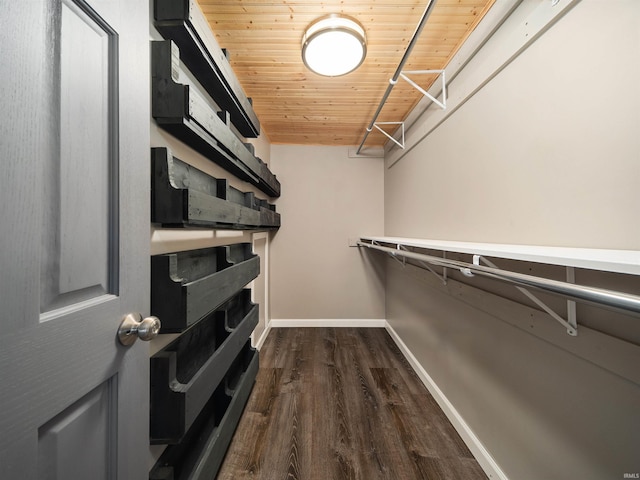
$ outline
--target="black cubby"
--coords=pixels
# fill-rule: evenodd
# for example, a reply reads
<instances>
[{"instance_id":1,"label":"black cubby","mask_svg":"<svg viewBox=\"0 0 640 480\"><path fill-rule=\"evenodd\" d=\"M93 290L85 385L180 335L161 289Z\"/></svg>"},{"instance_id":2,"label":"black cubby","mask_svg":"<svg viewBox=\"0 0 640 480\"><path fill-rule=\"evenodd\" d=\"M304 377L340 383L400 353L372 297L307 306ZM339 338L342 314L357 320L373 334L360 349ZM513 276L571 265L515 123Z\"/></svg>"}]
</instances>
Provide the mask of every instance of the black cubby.
<instances>
[{"instance_id":1,"label":"black cubby","mask_svg":"<svg viewBox=\"0 0 640 480\"><path fill-rule=\"evenodd\" d=\"M275 206L257 197L251 192L243 192L231 186L226 179L217 179L174 157L167 148L152 148L151 153L151 221L166 227L200 227L234 229L272 229L280 227L280 216L275 210Z\"/></svg>"},{"instance_id":2,"label":"black cubby","mask_svg":"<svg viewBox=\"0 0 640 480\"><path fill-rule=\"evenodd\" d=\"M246 243L237 244L151 256L151 313L161 319L162 323L161 333L182 332L218 307L258 276L260 268L259 257L251 251L251 244Z\"/></svg>"},{"instance_id":3,"label":"black cubby","mask_svg":"<svg viewBox=\"0 0 640 480\"><path fill-rule=\"evenodd\" d=\"M248 138L256 138L260 133L260 124L250 99L246 95L229 62L225 51L219 46L204 16L196 4L191 0L155 0L154 10L155 26L165 39L174 41L182 53L181 57L187 67L197 77L204 88L220 107L229 112L231 121L241 134Z\"/></svg>"},{"instance_id":4,"label":"black cubby","mask_svg":"<svg viewBox=\"0 0 640 480\"><path fill-rule=\"evenodd\" d=\"M258 306L251 302L251 290L245 289L195 325L151 358L150 362L151 378L151 403L150 436L151 444L174 444L179 443L192 425L212 394L231 367L258 322Z\"/></svg>"},{"instance_id":5,"label":"black cubby","mask_svg":"<svg viewBox=\"0 0 640 480\"><path fill-rule=\"evenodd\" d=\"M211 396L187 433L179 444L168 446L153 467L149 476L150 480L211 480L216 476L250 394L259 368L258 354L247 341L226 374Z\"/></svg>"},{"instance_id":6,"label":"black cubby","mask_svg":"<svg viewBox=\"0 0 640 480\"><path fill-rule=\"evenodd\" d=\"M230 128L227 121L228 117L225 111L217 111L214 106L194 89L175 80L176 76L175 72L179 72L179 50L171 40L151 42L152 84L152 115L159 126L197 151L239 178L252 184L269 196L276 197L280 195L280 183L262 160L254 155L253 148L242 142Z\"/></svg>"}]
</instances>

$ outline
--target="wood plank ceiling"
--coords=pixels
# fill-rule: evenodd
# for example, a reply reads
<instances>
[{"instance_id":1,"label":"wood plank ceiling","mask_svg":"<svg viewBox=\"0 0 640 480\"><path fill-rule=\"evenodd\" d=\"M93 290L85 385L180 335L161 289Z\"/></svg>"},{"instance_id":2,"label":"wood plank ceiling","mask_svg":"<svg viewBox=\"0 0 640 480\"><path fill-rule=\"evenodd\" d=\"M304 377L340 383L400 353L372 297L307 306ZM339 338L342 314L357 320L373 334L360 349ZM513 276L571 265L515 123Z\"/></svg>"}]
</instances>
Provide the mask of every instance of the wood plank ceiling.
<instances>
[{"instance_id":1,"label":"wood plank ceiling","mask_svg":"<svg viewBox=\"0 0 640 480\"><path fill-rule=\"evenodd\" d=\"M221 47L228 50L231 64L248 96L252 99L263 130L272 143L314 145L359 145L385 91L428 4L426 0L198 0ZM308 70L301 60L301 40L306 27L314 20L329 13L341 13L354 17L366 28L368 50L366 60L356 71L341 77L322 77ZM404 69L408 70L443 69L496 0L438 0L436 5ZM421 94L406 82L400 80L394 88L379 117L378 122L398 122L404 119L421 98ZM367 140L365 147L384 145L386 138L374 129ZM420 75L414 79L424 88L436 80L435 76Z\"/></svg>"}]
</instances>

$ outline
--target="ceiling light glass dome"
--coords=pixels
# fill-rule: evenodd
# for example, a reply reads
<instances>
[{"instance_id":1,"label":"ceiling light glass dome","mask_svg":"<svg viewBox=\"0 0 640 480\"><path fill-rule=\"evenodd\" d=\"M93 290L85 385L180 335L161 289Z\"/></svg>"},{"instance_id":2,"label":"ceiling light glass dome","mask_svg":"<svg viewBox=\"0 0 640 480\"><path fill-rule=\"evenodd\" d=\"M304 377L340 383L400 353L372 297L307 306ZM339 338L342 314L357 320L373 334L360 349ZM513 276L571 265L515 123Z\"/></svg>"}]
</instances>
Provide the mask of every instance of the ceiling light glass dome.
<instances>
[{"instance_id":1,"label":"ceiling light glass dome","mask_svg":"<svg viewBox=\"0 0 640 480\"><path fill-rule=\"evenodd\" d=\"M302 42L302 57L305 64L309 69L321 75L331 77L344 75L351 72L361 65L366 55L366 38L364 28L356 20L346 16L337 14L332 14L321 18L311 23L305 32Z\"/></svg>"}]
</instances>

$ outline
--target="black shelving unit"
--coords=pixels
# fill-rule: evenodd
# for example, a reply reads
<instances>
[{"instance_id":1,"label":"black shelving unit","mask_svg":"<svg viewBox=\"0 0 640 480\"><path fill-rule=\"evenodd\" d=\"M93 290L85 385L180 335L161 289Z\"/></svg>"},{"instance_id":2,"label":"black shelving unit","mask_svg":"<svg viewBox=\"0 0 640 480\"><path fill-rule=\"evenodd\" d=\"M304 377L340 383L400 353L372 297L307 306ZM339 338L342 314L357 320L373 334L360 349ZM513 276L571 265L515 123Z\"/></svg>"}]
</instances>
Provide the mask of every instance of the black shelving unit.
<instances>
[{"instance_id":1,"label":"black shelving unit","mask_svg":"<svg viewBox=\"0 0 640 480\"><path fill-rule=\"evenodd\" d=\"M255 196L253 192L243 192L231 186L226 179L217 179L174 157L167 148L152 148L151 153L151 221L160 224L164 227L200 227L234 229L274 229L280 227L280 216L275 210L275 206Z\"/></svg>"},{"instance_id":2,"label":"black shelving unit","mask_svg":"<svg viewBox=\"0 0 640 480\"><path fill-rule=\"evenodd\" d=\"M235 74L228 60L226 53L218 44L198 6L191 0L156 0L154 7L155 26L164 38L174 41L182 53L182 59L187 67L199 80L205 89L221 108L229 112L231 121L241 134L248 138L256 138L260 132L260 125L251 101L246 95Z\"/></svg>"},{"instance_id":3,"label":"black shelving unit","mask_svg":"<svg viewBox=\"0 0 640 480\"><path fill-rule=\"evenodd\" d=\"M251 290L244 289L211 314L207 316L151 358L151 404L150 435L152 444L179 444L231 367L258 322L258 305L251 303Z\"/></svg>"},{"instance_id":4,"label":"black shelving unit","mask_svg":"<svg viewBox=\"0 0 640 480\"><path fill-rule=\"evenodd\" d=\"M279 182L264 162L253 154L253 149L241 141L230 128L227 121L229 117L225 111L219 111L209 102L188 85L177 82L175 72L179 70L180 51L171 40L151 42L152 81L152 115L159 126L234 175L256 186L267 195L275 197L280 195L281 187Z\"/></svg>"},{"instance_id":5,"label":"black shelving unit","mask_svg":"<svg viewBox=\"0 0 640 480\"><path fill-rule=\"evenodd\" d=\"M167 446L149 474L151 480L209 480L215 478L251 391L259 367L258 352L251 347L250 335L258 323L258 305L251 303L251 292L245 287L260 274L260 261L248 242L151 256L151 313L162 320L161 333L181 334L150 359L151 377L150 443ZM265 163L256 156L253 145L244 140L260 136L260 124L251 103L234 74L225 52L220 48L195 0L154 0L154 25L165 40L151 42L152 115L158 126L239 179L253 185L268 197L280 197L281 184ZM215 178L177 158L166 148L153 148L151 152L151 222L162 228L193 228L255 230L267 230L280 228L280 217L274 205L250 192L232 187L227 178ZM195 77L196 84L183 76L187 70Z\"/></svg>"},{"instance_id":6,"label":"black shelving unit","mask_svg":"<svg viewBox=\"0 0 640 480\"><path fill-rule=\"evenodd\" d=\"M167 447L150 472L149 480L213 480L218 472L250 394L259 366L258 354L247 341L226 374L205 405L189 430L180 443Z\"/></svg>"},{"instance_id":7,"label":"black shelving unit","mask_svg":"<svg viewBox=\"0 0 640 480\"><path fill-rule=\"evenodd\" d=\"M161 333L169 333L182 332L224 303L251 281L258 276L260 267L258 256L251 251L251 244L245 243L151 256L151 314L159 317L162 321Z\"/></svg>"}]
</instances>

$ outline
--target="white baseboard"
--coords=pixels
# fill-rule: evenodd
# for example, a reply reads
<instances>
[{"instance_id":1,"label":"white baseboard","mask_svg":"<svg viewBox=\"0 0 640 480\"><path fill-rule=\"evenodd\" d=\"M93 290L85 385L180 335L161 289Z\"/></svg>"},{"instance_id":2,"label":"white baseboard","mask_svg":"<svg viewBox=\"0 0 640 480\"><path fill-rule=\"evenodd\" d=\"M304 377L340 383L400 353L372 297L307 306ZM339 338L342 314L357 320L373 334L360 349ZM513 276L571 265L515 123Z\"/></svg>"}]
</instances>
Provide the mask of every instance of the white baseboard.
<instances>
[{"instance_id":1,"label":"white baseboard","mask_svg":"<svg viewBox=\"0 0 640 480\"><path fill-rule=\"evenodd\" d=\"M371 327L384 328L387 324L386 319L271 319L270 323L270 327L281 327L279 328L292 327L357 327L366 328Z\"/></svg>"},{"instance_id":2,"label":"white baseboard","mask_svg":"<svg viewBox=\"0 0 640 480\"><path fill-rule=\"evenodd\" d=\"M271 324L272 323L268 322L265 327L260 337L255 343L253 347L260 351L271 329Z\"/></svg>"},{"instance_id":3,"label":"white baseboard","mask_svg":"<svg viewBox=\"0 0 640 480\"><path fill-rule=\"evenodd\" d=\"M484 471L490 479L508 480L508 478L500 468L455 408L436 384L388 322L385 322L385 328L405 357L455 428L471 451Z\"/></svg>"}]
</instances>

